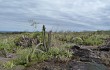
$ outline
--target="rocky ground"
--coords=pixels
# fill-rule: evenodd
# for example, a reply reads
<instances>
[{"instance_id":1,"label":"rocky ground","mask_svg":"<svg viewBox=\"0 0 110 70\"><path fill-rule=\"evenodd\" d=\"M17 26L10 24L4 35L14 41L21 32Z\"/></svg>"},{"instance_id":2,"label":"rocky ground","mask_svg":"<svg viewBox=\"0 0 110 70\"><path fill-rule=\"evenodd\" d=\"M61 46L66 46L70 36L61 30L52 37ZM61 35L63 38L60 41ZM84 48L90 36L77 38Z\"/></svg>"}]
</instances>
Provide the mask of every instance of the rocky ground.
<instances>
[{"instance_id":1,"label":"rocky ground","mask_svg":"<svg viewBox=\"0 0 110 70\"><path fill-rule=\"evenodd\" d=\"M27 67L24 69L24 67L17 66L19 67L15 68L15 70L110 70L110 44L109 42L105 45L97 47L91 46L76 46L78 45L72 46L73 47L69 50L73 52L73 59L72 59L69 61L56 61L55 59L46 61L45 62L32 64L31 66ZM0 61L4 61L3 62L8 60L9 59L5 58L0 57Z\"/></svg>"},{"instance_id":2,"label":"rocky ground","mask_svg":"<svg viewBox=\"0 0 110 70\"><path fill-rule=\"evenodd\" d=\"M102 64L93 63L89 62L85 62L75 61L71 61L64 63L57 63L53 61L49 62L45 62L37 64L32 65L32 66L25 69L26 70L108 70L110 69L106 69L108 68Z\"/></svg>"},{"instance_id":3,"label":"rocky ground","mask_svg":"<svg viewBox=\"0 0 110 70\"><path fill-rule=\"evenodd\" d=\"M77 46L73 46L71 49L72 52L73 50L73 54L74 58L73 56L74 59L67 62L56 62L55 60L47 61L46 61L42 63L33 64L32 66L26 68L25 70L110 70L110 47L109 45L106 45L99 47L87 46L89 47L85 46L86 47L82 46L82 47Z\"/></svg>"}]
</instances>

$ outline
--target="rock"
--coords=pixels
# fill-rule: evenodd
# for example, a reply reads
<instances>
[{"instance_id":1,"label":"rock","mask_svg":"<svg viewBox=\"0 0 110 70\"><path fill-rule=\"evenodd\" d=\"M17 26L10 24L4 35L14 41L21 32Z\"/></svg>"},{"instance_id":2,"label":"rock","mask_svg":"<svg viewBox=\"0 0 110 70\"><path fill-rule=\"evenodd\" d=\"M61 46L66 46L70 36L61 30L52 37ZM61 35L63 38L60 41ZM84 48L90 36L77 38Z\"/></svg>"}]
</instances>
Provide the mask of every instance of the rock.
<instances>
[{"instance_id":1,"label":"rock","mask_svg":"<svg viewBox=\"0 0 110 70\"><path fill-rule=\"evenodd\" d=\"M79 50L81 48L79 46L75 45L71 47L72 50L76 50L75 49Z\"/></svg>"},{"instance_id":2,"label":"rock","mask_svg":"<svg viewBox=\"0 0 110 70\"><path fill-rule=\"evenodd\" d=\"M104 46L106 45L99 47L98 46L99 51L110 51L110 46Z\"/></svg>"},{"instance_id":3,"label":"rock","mask_svg":"<svg viewBox=\"0 0 110 70\"><path fill-rule=\"evenodd\" d=\"M106 66L102 64L93 63L85 62L87 63L81 62L72 62L74 61L70 62L67 64L67 69L65 70L107 70L107 67Z\"/></svg>"},{"instance_id":4,"label":"rock","mask_svg":"<svg viewBox=\"0 0 110 70\"><path fill-rule=\"evenodd\" d=\"M65 63L55 63L51 61L52 62L45 62L37 64L35 64L25 69L26 70L107 70L107 67L105 65L96 63L88 62L83 62L75 61L71 60L73 61L69 61Z\"/></svg>"},{"instance_id":5,"label":"rock","mask_svg":"<svg viewBox=\"0 0 110 70\"><path fill-rule=\"evenodd\" d=\"M40 41L36 38L31 38L27 37L23 36L25 37L21 37L17 39L16 38L14 44L15 42L16 46L29 47L33 45L36 45L40 43Z\"/></svg>"},{"instance_id":6,"label":"rock","mask_svg":"<svg viewBox=\"0 0 110 70\"><path fill-rule=\"evenodd\" d=\"M98 47L97 49L101 51L110 51L110 38L107 38L105 41L106 44Z\"/></svg>"},{"instance_id":7,"label":"rock","mask_svg":"<svg viewBox=\"0 0 110 70\"><path fill-rule=\"evenodd\" d=\"M100 64L110 65L110 51L106 50L101 51L103 50L99 50L89 49L91 48L87 49L89 48L84 48L77 46L73 46L72 49L74 58L75 57L79 57L74 59L79 59L79 61L84 62L94 62ZM98 48L99 48L99 47L98 46ZM105 48L105 47L104 46L104 48Z\"/></svg>"},{"instance_id":8,"label":"rock","mask_svg":"<svg viewBox=\"0 0 110 70\"><path fill-rule=\"evenodd\" d=\"M89 57L90 51L87 49L79 49L79 50L74 52L74 55L82 57Z\"/></svg>"}]
</instances>

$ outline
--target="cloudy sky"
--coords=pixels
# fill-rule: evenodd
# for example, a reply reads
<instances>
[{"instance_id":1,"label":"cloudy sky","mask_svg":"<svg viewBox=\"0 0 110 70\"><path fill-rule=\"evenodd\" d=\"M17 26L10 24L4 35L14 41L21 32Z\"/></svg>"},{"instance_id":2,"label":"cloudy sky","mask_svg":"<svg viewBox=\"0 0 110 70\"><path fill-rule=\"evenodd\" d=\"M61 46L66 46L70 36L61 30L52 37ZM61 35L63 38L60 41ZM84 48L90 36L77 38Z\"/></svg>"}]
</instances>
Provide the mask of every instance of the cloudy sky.
<instances>
[{"instance_id":1,"label":"cloudy sky","mask_svg":"<svg viewBox=\"0 0 110 70\"><path fill-rule=\"evenodd\" d=\"M46 25L47 30L52 30L56 31L65 30L77 31L90 30L110 30L110 0L0 0L0 31L31 31L35 29L31 26L31 22L28 21L30 20L34 20L40 24L37 24L37 30L41 30L41 28L43 24Z\"/></svg>"}]
</instances>

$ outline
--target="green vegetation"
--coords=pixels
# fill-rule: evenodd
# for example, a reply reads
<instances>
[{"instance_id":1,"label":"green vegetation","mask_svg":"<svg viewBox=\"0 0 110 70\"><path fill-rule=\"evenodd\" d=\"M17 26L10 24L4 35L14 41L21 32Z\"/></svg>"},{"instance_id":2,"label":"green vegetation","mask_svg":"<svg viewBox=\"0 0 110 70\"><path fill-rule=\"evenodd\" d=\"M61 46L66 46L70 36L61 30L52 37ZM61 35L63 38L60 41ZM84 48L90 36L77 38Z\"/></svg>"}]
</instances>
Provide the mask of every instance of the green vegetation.
<instances>
[{"instance_id":1,"label":"green vegetation","mask_svg":"<svg viewBox=\"0 0 110 70\"><path fill-rule=\"evenodd\" d=\"M13 68L15 66L13 62L14 61L9 61L3 64L4 68L9 69Z\"/></svg>"},{"instance_id":2,"label":"green vegetation","mask_svg":"<svg viewBox=\"0 0 110 70\"><path fill-rule=\"evenodd\" d=\"M57 35L54 37L58 39L58 40L63 42L64 43L73 43L79 45L93 46L99 46L104 44L105 40L103 39L109 38L110 34L110 31L98 31L94 32L66 32L54 34Z\"/></svg>"},{"instance_id":3,"label":"green vegetation","mask_svg":"<svg viewBox=\"0 0 110 70\"><path fill-rule=\"evenodd\" d=\"M16 57L12 59L5 63L3 63L4 68L8 69L9 68L13 68L14 66L21 65L27 66L31 63L36 62L42 62L48 60L56 59L58 61L66 61L70 60L72 56L73 56L71 50L70 52L70 47L74 45L73 44L79 45L90 46L99 46L105 44L105 39L110 37L110 31L104 31L88 32L54 32L50 33L45 31L45 26L43 26L43 31L41 32L30 32L14 33L1 33L0 36L0 57L9 58L7 57L9 53L14 54L15 54Z\"/></svg>"}]
</instances>

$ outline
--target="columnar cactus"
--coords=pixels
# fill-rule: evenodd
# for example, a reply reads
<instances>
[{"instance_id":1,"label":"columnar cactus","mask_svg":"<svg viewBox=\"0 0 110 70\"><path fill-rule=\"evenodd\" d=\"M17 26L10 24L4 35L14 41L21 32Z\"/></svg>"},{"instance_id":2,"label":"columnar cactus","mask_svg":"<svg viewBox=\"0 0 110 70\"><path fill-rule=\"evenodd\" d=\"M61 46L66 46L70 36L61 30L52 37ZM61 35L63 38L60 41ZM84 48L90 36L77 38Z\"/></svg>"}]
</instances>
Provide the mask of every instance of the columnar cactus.
<instances>
[{"instance_id":1,"label":"columnar cactus","mask_svg":"<svg viewBox=\"0 0 110 70\"><path fill-rule=\"evenodd\" d=\"M47 51L46 41L45 30L45 28L46 30L45 25L43 25L42 30L42 36L43 42L44 50Z\"/></svg>"},{"instance_id":2,"label":"columnar cactus","mask_svg":"<svg viewBox=\"0 0 110 70\"><path fill-rule=\"evenodd\" d=\"M48 36L48 48L51 47L51 32L53 31L49 31Z\"/></svg>"}]
</instances>

